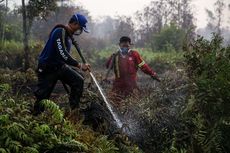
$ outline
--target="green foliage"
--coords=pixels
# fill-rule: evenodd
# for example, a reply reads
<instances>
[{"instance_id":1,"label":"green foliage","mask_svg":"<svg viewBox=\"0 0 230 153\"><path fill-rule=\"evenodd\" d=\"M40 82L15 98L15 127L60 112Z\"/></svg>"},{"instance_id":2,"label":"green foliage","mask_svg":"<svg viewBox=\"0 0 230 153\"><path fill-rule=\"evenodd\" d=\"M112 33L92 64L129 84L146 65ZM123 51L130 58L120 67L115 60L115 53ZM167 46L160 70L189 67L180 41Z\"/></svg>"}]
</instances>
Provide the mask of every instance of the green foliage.
<instances>
[{"instance_id":1,"label":"green foliage","mask_svg":"<svg viewBox=\"0 0 230 153\"><path fill-rule=\"evenodd\" d=\"M22 36L23 38L22 33L22 28L20 24L6 24L5 27L5 40L12 41L12 40L15 41L22 41Z\"/></svg>"},{"instance_id":2,"label":"green foliage","mask_svg":"<svg viewBox=\"0 0 230 153\"><path fill-rule=\"evenodd\" d=\"M9 84L0 84L0 92L2 95L10 91L11 88Z\"/></svg>"},{"instance_id":3,"label":"green foliage","mask_svg":"<svg viewBox=\"0 0 230 153\"><path fill-rule=\"evenodd\" d=\"M16 6L14 9L8 7L7 9L3 2L0 6L0 21L1 19L0 26L0 34L1 42L8 41L13 41L11 40L18 41L22 41L22 30L21 21L21 17L16 10Z\"/></svg>"},{"instance_id":4,"label":"green foliage","mask_svg":"<svg viewBox=\"0 0 230 153\"><path fill-rule=\"evenodd\" d=\"M30 97L33 93L32 92L31 86L34 86L37 79L36 73L34 70L30 69L29 69L25 72L16 71L14 70L4 69L0 69L0 73L3 75L0 75L0 82L1 84L0 91L5 90L4 84L8 84L11 90L12 87L12 92L8 90L8 91L3 94L5 95L9 95L9 93L13 93L15 97L24 95L26 97L23 97L27 99L32 98L27 96L30 95Z\"/></svg>"},{"instance_id":5,"label":"green foliage","mask_svg":"<svg viewBox=\"0 0 230 153\"><path fill-rule=\"evenodd\" d=\"M172 50L169 51L171 52L165 52L167 51L161 52L152 52L151 50L147 49L137 49L142 57L144 57L142 58L148 62L152 62L156 61L162 63L174 64L179 62L183 61L183 53L174 51Z\"/></svg>"},{"instance_id":6,"label":"green foliage","mask_svg":"<svg viewBox=\"0 0 230 153\"><path fill-rule=\"evenodd\" d=\"M27 101L17 97L17 99L12 98L10 93L11 88L9 84L1 84L0 87L0 152L28 153L29 152L33 153L44 152L82 152L89 153L93 152L108 153L112 153L119 152L119 150L116 146L114 141L109 139L105 136L100 135L94 132L88 128L81 125L81 123L73 124L69 120L65 118L63 113L55 103L49 100L43 100L42 103L45 109L45 112L38 116L32 116L30 111L31 101ZM133 150L131 146L129 150Z\"/></svg>"},{"instance_id":7,"label":"green foliage","mask_svg":"<svg viewBox=\"0 0 230 153\"><path fill-rule=\"evenodd\" d=\"M42 104L44 108L49 110L52 114L52 121L56 121L57 123L61 123L63 120L63 114L59 108L60 107L53 102L49 100L44 100L43 99Z\"/></svg>"},{"instance_id":8,"label":"green foliage","mask_svg":"<svg viewBox=\"0 0 230 153\"><path fill-rule=\"evenodd\" d=\"M187 53L185 56L187 65L187 72L191 82L190 87L191 91L186 108L183 112L182 116L187 125L189 126L191 135L190 139L190 143L187 143L187 149L197 152L213 153L226 152L230 151L229 135L230 129L229 124L227 124L230 119L230 115L229 111L230 105L229 103L230 99L230 83L230 47L225 47L227 48L222 47L222 38L217 35L213 35L213 39L210 41L204 40L201 36L192 44L192 48Z\"/></svg>"},{"instance_id":9,"label":"green foliage","mask_svg":"<svg viewBox=\"0 0 230 153\"><path fill-rule=\"evenodd\" d=\"M0 47L0 51L1 53L5 52L12 53L17 53L22 52L23 48L23 44L20 42L15 41L11 40L12 41L4 41L4 43L1 43Z\"/></svg>"},{"instance_id":10,"label":"green foliage","mask_svg":"<svg viewBox=\"0 0 230 153\"><path fill-rule=\"evenodd\" d=\"M94 152L101 153L114 153L118 151L118 150L117 146L116 148L113 142L111 141L107 141L107 137L104 136L100 137L96 142L95 140L95 144L101 144L97 146L100 146L96 148L95 148Z\"/></svg>"},{"instance_id":11,"label":"green foliage","mask_svg":"<svg viewBox=\"0 0 230 153\"><path fill-rule=\"evenodd\" d=\"M169 25L171 26L165 26L161 31L159 34L154 35L153 39L153 43L156 50L173 51L171 50L178 51L182 50L183 42L185 38L185 32L174 24Z\"/></svg>"},{"instance_id":12,"label":"green foliage","mask_svg":"<svg viewBox=\"0 0 230 153\"><path fill-rule=\"evenodd\" d=\"M39 147L44 147L45 151L47 149L52 149L52 146L59 143L63 141L62 139L58 140L56 134L51 130L47 124L40 122L40 123L35 119L31 116L29 116L29 110L28 103L26 103L22 101L16 101L12 99L4 99L6 100L1 100L0 105L1 110L0 121L1 119L0 128L1 134L0 146L4 148L6 148L11 152L25 152L29 151L38 152L39 149L42 149Z\"/></svg>"},{"instance_id":13,"label":"green foliage","mask_svg":"<svg viewBox=\"0 0 230 153\"><path fill-rule=\"evenodd\" d=\"M184 57L182 52L177 52L172 50L169 52L161 51L163 52L157 52L159 51L153 52L151 49L147 48L134 48L134 50L137 50L146 62L158 72L164 71L166 69L173 66L174 68L178 63L182 63ZM98 65L104 66L105 63L111 55L117 51L117 47L113 46L97 52L91 59L91 63L93 63L96 65L100 64Z\"/></svg>"},{"instance_id":14,"label":"green foliage","mask_svg":"<svg viewBox=\"0 0 230 153\"><path fill-rule=\"evenodd\" d=\"M111 55L117 51L118 51L118 50L117 46L110 46L98 51L94 51L91 53L90 53L91 55L89 59L90 63L92 63L96 65L99 65L104 66L105 63Z\"/></svg>"},{"instance_id":15,"label":"green foliage","mask_svg":"<svg viewBox=\"0 0 230 153\"><path fill-rule=\"evenodd\" d=\"M25 63L24 58L23 44L21 42L10 40L12 41L5 41L1 43L0 44L0 57L1 59L0 64L0 68L4 68L17 69L22 68ZM31 41L30 45L31 51L29 56L30 58L30 63L32 64L32 68L36 67L37 63L37 59L38 55L42 49L43 46L42 46L40 42L35 42Z\"/></svg>"},{"instance_id":16,"label":"green foliage","mask_svg":"<svg viewBox=\"0 0 230 153\"><path fill-rule=\"evenodd\" d=\"M63 114L60 110L57 105L50 101L44 101L44 105L47 110L47 114L36 118L30 115L29 107L29 103L25 101L16 101L13 99L2 99L0 102L0 112L1 110L0 119L0 136L1 134L0 143L0 147L15 153L20 152L42 152L52 150L56 150L56 147L61 146L60 153L62 148L66 148L66 151L70 150L81 151L87 151L88 149L86 145L79 142L75 140L77 133L71 124L63 119Z\"/></svg>"},{"instance_id":17,"label":"green foliage","mask_svg":"<svg viewBox=\"0 0 230 153\"><path fill-rule=\"evenodd\" d=\"M56 5L57 0L53 1L47 0L39 0L41 1L33 0L29 0L28 2L27 9L28 13L28 17L31 21L32 20L36 17L40 17L43 18L47 16L50 12L50 11L54 11L57 5L57 3Z\"/></svg>"}]
</instances>

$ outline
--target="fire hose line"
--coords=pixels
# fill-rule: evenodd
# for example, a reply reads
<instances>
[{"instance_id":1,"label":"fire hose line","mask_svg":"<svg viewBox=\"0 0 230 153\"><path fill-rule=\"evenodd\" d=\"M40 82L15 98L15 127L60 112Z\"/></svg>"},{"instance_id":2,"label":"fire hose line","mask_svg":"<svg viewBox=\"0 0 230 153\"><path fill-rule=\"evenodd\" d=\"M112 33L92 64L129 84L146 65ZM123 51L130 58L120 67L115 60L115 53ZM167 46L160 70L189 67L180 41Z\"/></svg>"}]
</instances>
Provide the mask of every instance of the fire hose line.
<instances>
[{"instance_id":1,"label":"fire hose line","mask_svg":"<svg viewBox=\"0 0 230 153\"><path fill-rule=\"evenodd\" d=\"M107 99L105 93L104 94L103 90L96 79L93 73L89 70L89 73L93 81L97 87L97 89L98 89L101 96L102 96L103 100L105 103L107 108L111 114L113 118L114 122L115 121L117 126L119 127L117 128L122 128L122 123L115 112L113 110L112 106ZM70 36L72 43L75 47L78 53L81 58L83 63L85 64L87 63L84 57L81 52L80 48L78 44L74 39L73 36Z\"/></svg>"}]
</instances>

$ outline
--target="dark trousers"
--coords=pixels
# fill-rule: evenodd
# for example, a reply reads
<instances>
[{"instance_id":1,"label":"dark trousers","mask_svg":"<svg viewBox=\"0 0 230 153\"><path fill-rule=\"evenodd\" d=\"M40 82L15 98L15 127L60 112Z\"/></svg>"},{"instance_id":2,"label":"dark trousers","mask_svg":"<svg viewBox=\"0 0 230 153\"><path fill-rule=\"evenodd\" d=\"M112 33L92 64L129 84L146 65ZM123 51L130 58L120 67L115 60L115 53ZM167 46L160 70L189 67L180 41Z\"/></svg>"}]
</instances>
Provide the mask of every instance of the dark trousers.
<instances>
[{"instance_id":1,"label":"dark trousers","mask_svg":"<svg viewBox=\"0 0 230 153\"><path fill-rule=\"evenodd\" d=\"M70 67L66 65L64 65L60 68L55 68L47 70L45 69L47 68L40 67L41 72L38 71L38 82L36 91L34 93L37 99L34 106L34 111L39 112L45 111L44 110L40 103L43 99L49 99L50 96L58 80L70 86L71 89L69 97L69 102L71 109L79 108L80 97L82 96L84 81L84 79L82 75L78 72Z\"/></svg>"}]
</instances>

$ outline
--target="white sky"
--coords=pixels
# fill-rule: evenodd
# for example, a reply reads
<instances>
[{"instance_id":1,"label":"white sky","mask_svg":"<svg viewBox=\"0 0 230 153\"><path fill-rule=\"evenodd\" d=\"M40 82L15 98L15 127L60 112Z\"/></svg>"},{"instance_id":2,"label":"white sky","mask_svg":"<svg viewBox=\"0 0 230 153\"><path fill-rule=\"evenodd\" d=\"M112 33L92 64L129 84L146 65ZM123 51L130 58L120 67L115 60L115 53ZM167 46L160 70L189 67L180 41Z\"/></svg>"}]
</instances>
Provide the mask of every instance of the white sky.
<instances>
[{"instance_id":1,"label":"white sky","mask_svg":"<svg viewBox=\"0 0 230 153\"><path fill-rule=\"evenodd\" d=\"M70 0L71 2L76 4L76 5L80 4L91 13L89 14L94 18L92 19L97 19L101 16L110 16L114 17L117 15L127 15L131 16L137 11L142 9L149 4L152 0ZM205 7L206 8L213 10L213 5L216 0L192 0L193 2L193 10L196 20L197 18L196 24L199 28L204 27L206 26L207 22L207 15L205 11ZM21 0L9 0L9 3L13 4L14 3L21 4ZM230 0L225 0L225 2L230 3ZM226 21L227 19L227 15L230 16L229 14L225 15ZM228 25L230 24L229 22ZM227 25L226 23L225 26Z\"/></svg>"},{"instance_id":2,"label":"white sky","mask_svg":"<svg viewBox=\"0 0 230 153\"><path fill-rule=\"evenodd\" d=\"M99 16L103 16L107 15L111 16L122 15L133 15L136 11L140 10L149 4L152 0L71 0L76 4L81 4L88 10L89 10L91 16L96 20ZM206 8L213 10L213 5L216 0L193 0L193 11L197 20L196 23L198 27L205 27L207 23L207 15L205 11L205 7ZM230 0L225 0L225 1L230 3Z\"/></svg>"}]
</instances>

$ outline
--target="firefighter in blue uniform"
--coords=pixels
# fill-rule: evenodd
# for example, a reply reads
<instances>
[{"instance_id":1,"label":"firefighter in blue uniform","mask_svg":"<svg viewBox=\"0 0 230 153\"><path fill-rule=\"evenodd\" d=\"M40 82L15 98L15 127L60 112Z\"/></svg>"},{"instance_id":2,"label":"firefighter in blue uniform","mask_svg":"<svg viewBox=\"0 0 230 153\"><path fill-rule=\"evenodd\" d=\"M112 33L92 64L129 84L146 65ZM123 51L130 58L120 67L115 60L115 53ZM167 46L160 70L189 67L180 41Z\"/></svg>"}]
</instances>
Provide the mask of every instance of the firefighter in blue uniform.
<instances>
[{"instance_id":1,"label":"firefighter in blue uniform","mask_svg":"<svg viewBox=\"0 0 230 153\"><path fill-rule=\"evenodd\" d=\"M51 32L48 40L44 48L39 57L37 70L38 80L37 88L34 93L36 97L36 101L34 105L34 115L39 114L45 110L40 102L44 99L49 99L50 96L58 80L59 80L65 84L69 85L71 89L69 97L69 103L72 110L79 108L80 97L82 96L84 80L83 76L78 72L73 69L73 67L86 71L90 69L90 65L81 63L72 58L70 54L71 42L70 36L75 35L80 35L84 30L87 34L89 32L86 26L87 21L86 17L80 14L74 14L69 21L68 25L59 25L55 26Z\"/></svg>"}]
</instances>

